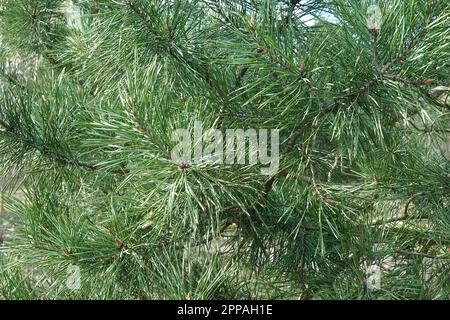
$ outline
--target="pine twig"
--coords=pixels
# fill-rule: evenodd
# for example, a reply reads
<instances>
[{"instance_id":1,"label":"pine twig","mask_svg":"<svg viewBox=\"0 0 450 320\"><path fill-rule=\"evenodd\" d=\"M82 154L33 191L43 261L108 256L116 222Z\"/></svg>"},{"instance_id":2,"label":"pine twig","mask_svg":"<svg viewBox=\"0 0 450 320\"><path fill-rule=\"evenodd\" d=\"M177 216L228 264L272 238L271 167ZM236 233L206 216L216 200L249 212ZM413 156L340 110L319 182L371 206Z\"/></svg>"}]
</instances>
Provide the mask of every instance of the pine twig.
<instances>
[{"instance_id":1,"label":"pine twig","mask_svg":"<svg viewBox=\"0 0 450 320\"><path fill-rule=\"evenodd\" d=\"M54 160L62 164L75 166L91 170L96 170L100 167L98 165L73 159L57 153L45 147L37 145L32 141L25 139L16 133L7 123L0 119L0 127L2 127L3 131L13 136L23 143L29 146L38 151L45 156Z\"/></svg>"},{"instance_id":2,"label":"pine twig","mask_svg":"<svg viewBox=\"0 0 450 320\"><path fill-rule=\"evenodd\" d=\"M381 225L393 223L405 221L409 219L416 220L422 220L427 219L430 217L427 215L415 217L411 217L409 214L409 209L413 201L419 196L424 194L423 191L422 193L418 193L410 197L406 202L402 210L401 215L400 217L390 218L392 219L384 220L382 219L371 224L373 226L379 226Z\"/></svg>"}]
</instances>

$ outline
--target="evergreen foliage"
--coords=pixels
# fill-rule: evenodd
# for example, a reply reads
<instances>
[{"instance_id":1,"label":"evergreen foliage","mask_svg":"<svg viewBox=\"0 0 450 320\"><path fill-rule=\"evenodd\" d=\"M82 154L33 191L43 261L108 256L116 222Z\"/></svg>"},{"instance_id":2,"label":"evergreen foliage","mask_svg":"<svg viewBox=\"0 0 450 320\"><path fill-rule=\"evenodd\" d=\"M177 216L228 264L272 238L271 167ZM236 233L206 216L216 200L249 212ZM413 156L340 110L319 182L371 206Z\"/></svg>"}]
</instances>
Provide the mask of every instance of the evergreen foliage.
<instances>
[{"instance_id":1,"label":"evergreen foliage","mask_svg":"<svg viewBox=\"0 0 450 320\"><path fill-rule=\"evenodd\" d=\"M4 243L1 252L0 295L7 299L450 299L450 204L449 119L450 12L447 0L103 0L0 0L0 168L9 211L15 213L16 235ZM199 119L209 128L280 129L280 169L272 177L261 174L261 165L185 165L171 161L172 133L179 128L192 129ZM381 269L381 288L367 286L368 270L376 265ZM381 8L381 25L371 27L367 20L371 4ZM80 269L81 289L67 286L73 265ZM18 188L25 197L14 196Z\"/></svg>"}]
</instances>

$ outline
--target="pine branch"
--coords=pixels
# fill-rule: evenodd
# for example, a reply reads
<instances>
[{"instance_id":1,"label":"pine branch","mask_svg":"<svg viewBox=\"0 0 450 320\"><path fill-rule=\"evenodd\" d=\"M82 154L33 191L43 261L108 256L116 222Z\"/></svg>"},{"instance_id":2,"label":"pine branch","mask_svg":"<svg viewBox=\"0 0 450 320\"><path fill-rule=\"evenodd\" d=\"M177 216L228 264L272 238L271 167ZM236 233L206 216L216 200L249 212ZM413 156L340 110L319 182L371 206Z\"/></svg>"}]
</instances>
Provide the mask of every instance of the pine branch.
<instances>
[{"instance_id":1,"label":"pine branch","mask_svg":"<svg viewBox=\"0 0 450 320\"><path fill-rule=\"evenodd\" d=\"M162 47L163 51L169 54L172 58L188 68L194 72L194 74L210 87L213 92L218 95L223 105L219 111L219 115L212 126L217 129L221 127L223 119L223 113L226 107L224 106L228 105L228 100L225 94L221 88L217 85L211 77L208 71L206 66L199 68L184 57L175 52L172 47L172 44L174 40L174 36L170 25L166 25L166 29L168 36L168 43L167 47ZM144 24L149 32L154 36L159 36L159 34L154 30L152 26L149 22L146 17L133 1L135 0L127 0L126 3L132 11Z\"/></svg>"},{"instance_id":2,"label":"pine branch","mask_svg":"<svg viewBox=\"0 0 450 320\"><path fill-rule=\"evenodd\" d=\"M14 0L5 0L0 27L1 41L21 54L20 45L31 39L25 54L43 47L33 33L38 32L46 53L61 60L70 72L54 72L56 67L44 62L32 83L22 83L39 91L19 90L12 101L6 91L1 99L15 103L14 111L7 108L0 124L2 160L1 172L8 172L23 159L34 167L26 172L25 200L7 199L7 208L18 214L16 241L4 244L15 267L38 267L52 283L36 285L38 298L164 299L319 298L443 298L447 277L441 265L447 262L447 162L436 151L447 129L445 87L432 87L448 80L444 71L447 7L441 0L423 6L421 1L382 3L388 10L382 34L364 27L367 3L335 1L243 1L239 0L161 1L122 0L115 3L91 2L77 5L90 13L82 33L65 30L58 19L57 30L52 27L56 0L22 0L25 10ZM166 159L155 159L160 149L166 154L172 144L169 132L190 126L199 116L214 117L214 128L222 128L228 115L233 128L280 128L283 132L279 148L280 171L264 178L253 164L230 166L178 163L178 169ZM392 281L382 281L382 291L363 287L367 264L378 264ZM78 265L82 272L82 289L68 291L66 266ZM1 267L0 292L20 291L23 277L11 281ZM320 20L323 12L334 14L339 20L308 27L303 17L310 14ZM67 175L62 164L86 170L82 177ZM34 7L38 8L37 24L32 27L29 12ZM105 86L92 100L88 95L102 82ZM398 263L390 269L382 258L394 258ZM442 131L442 135L421 136L422 132ZM404 117L412 123L401 126L396 123ZM432 273L433 282L416 272ZM438 65L434 79L424 79ZM420 112L422 123L409 118ZM73 90L72 84L81 84L85 90ZM335 32L337 37L324 39L324 35ZM81 148L75 142L85 137ZM147 59L156 56L150 67ZM50 164L53 172L43 171Z\"/></svg>"},{"instance_id":3,"label":"pine branch","mask_svg":"<svg viewBox=\"0 0 450 320\"><path fill-rule=\"evenodd\" d=\"M409 79L398 75L394 75L386 73L387 74L383 74L383 77L397 82L406 84L414 87L419 90L420 93L429 100L432 104L441 109L445 109L450 110L450 103L445 103L440 102L427 91L426 88L434 84L436 80L434 79L417 80L413 79Z\"/></svg>"},{"instance_id":4,"label":"pine branch","mask_svg":"<svg viewBox=\"0 0 450 320\"><path fill-rule=\"evenodd\" d=\"M0 125L3 129L3 132L5 132L12 136L26 145L38 151L43 155L62 164L75 166L90 170L96 170L100 167L98 165L73 159L57 153L49 149L44 146L39 145L34 142L24 138L18 134L8 124L2 120L0 120Z\"/></svg>"},{"instance_id":5,"label":"pine branch","mask_svg":"<svg viewBox=\"0 0 450 320\"><path fill-rule=\"evenodd\" d=\"M184 65L191 70L201 79L217 94L224 100L224 93L211 78L209 72L204 68L200 68L185 58L176 53L172 48L173 38L173 34L170 27L166 25L167 39L167 46L160 47L163 51L167 53L175 60ZM126 0L126 4L131 10L140 20L145 26L147 31L154 37L161 38L160 34L155 30L145 15L136 4L133 0Z\"/></svg>"},{"instance_id":6,"label":"pine branch","mask_svg":"<svg viewBox=\"0 0 450 320\"><path fill-rule=\"evenodd\" d=\"M404 50L381 68L380 72L366 82L360 87L346 96L343 101L339 101L330 107L323 109L319 116L319 118L325 115L336 111L343 106L352 105L359 97L361 95L369 91L372 87L378 83L380 79L379 77L384 75L389 69L409 54L418 43L419 39L424 35L422 30ZM251 212L260 207L261 201L265 199L271 190L276 179L280 174L273 176L263 184L260 195L253 205ZM321 198L321 199L330 204L336 204L336 202L324 196L323 195L318 187L315 177L314 170L311 165L311 170L312 184L314 189ZM292 147L300 136L305 132L305 127L292 134L288 141L288 147ZM311 121L310 125L312 125Z\"/></svg>"},{"instance_id":7,"label":"pine branch","mask_svg":"<svg viewBox=\"0 0 450 320\"><path fill-rule=\"evenodd\" d=\"M246 66L239 70L239 71L236 77L233 91L237 90L240 86L243 79L250 68L249 66ZM214 120L213 128L218 129L220 129L222 125L225 111L225 107L221 107L219 111L219 114L215 121Z\"/></svg>"},{"instance_id":8,"label":"pine branch","mask_svg":"<svg viewBox=\"0 0 450 320\"><path fill-rule=\"evenodd\" d=\"M401 216L399 217L392 218L387 220L380 220L373 223L372 226L377 226L382 225L399 222L405 221L410 219L415 220L420 220L429 219L429 215L424 215L416 217L411 217L408 212L409 208L412 203L417 197L422 195L426 193L422 192L414 195L407 200L403 208Z\"/></svg>"},{"instance_id":9,"label":"pine branch","mask_svg":"<svg viewBox=\"0 0 450 320\"><path fill-rule=\"evenodd\" d=\"M425 26L417 35L413 37L412 41L407 45L405 47L400 53L387 63L384 65L380 71L380 74L384 74L391 68L400 62L405 58L406 58L409 53L418 45L420 41L426 34L426 28L429 26Z\"/></svg>"},{"instance_id":10,"label":"pine branch","mask_svg":"<svg viewBox=\"0 0 450 320\"><path fill-rule=\"evenodd\" d=\"M127 113L131 120L135 126L137 131L147 140L151 143L158 147L163 153L167 155L167 149L156 140L151 137L147 129L136 114L135 109L134 103L131 97L125 92L123 92L121 96L121 98L124 104L127 108Z\"/></svg>"},{"instance_id":11,"label":"pine branch","mask_svg":"<svg viewBox=\"0 0 450 320\"><path fill-rule=\"evenodd\" d=\"M287 62L275 55L269 52L259 40L256 34L255 29L255 21L254 15L250 16L249 24L249 28L242 28L229 18L226 14L224 10L220 5L219 1L215 0L213 2L214 7L211 7L208 2L208 6L220 15L223 19L226 24L229 24L244 35L250 37L256 45L255 49L256 53L260 54L266 58L271 62L284 68L288 72L293 75L298 76L297 71L293 68Z\"/></svg>"},{"instance_id":12,"label":"pine branch","mask_svg":"<svg viewBox=\"0 0 450 320\"><path fill-rule=\"evenodd\" d=\"M384 76L390 69L407 57L410 52L419 44L421 39L425 36L428 27L432 22L432 18L430 14L430 18L423 28L417 33L409 43L405 46L403 50L389 61L382 66L376 74L357 89L349 94L344 98L333 105L329 108L326 109L325 113L333 112L337 111L340 107L345 106L352 105L359 97L361 95L367 92L374 86L379 83L380 78ZM374 42L374 61L376 58L378 62L378 55L376 49L376 38L374 34L373 44ZM375 62L376 66L379 63Z\"/></svg>"}]
</instances>

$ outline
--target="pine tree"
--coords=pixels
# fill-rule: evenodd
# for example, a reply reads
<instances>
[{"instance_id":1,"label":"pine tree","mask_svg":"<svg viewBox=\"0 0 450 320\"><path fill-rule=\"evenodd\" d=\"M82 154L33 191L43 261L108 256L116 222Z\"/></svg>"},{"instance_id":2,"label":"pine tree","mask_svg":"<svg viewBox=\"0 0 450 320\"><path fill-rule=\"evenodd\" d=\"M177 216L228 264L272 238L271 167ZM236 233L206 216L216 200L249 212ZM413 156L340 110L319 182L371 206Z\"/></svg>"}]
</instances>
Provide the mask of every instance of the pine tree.
<instances>
[{"instance_id":1,"label":"pine tree","mask_svg":"<svg viewBox=\"0 0 450 320\"><path fill-rule=\"evenodd\" d=\"M450 14L448 1L442 0L171 0L0 0L0 146L2 185L7 209L14 214L15 234L4 242L1 253L0 294L7 299L425 299L450 299L450 214L449 111ZM193 132L197 121L202 121L205 129L279 129L280 168L269 176L261 172L262 164L215 164L172 161L173 132L183 127Z\"/></svg>"}]
</instances>

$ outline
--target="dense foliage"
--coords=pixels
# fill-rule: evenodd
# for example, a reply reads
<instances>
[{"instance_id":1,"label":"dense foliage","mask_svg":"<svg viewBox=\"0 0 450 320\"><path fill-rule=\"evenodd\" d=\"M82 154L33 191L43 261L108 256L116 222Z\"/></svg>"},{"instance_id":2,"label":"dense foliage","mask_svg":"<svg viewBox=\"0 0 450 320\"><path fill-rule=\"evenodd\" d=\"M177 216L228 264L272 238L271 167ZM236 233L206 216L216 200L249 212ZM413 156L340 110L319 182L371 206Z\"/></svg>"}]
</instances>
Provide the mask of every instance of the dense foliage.
<instances>
[{"instance_id":1,"label":"dense foliage","mask_svg":"<svg viewBox=\"0 0 450 320\"><path fill-rule=\"evenodd\" d=\"M450 12L447 0L172 0L0 0L0 166L8 209L15 214L16 233L4 243L1 251L0 296L9 299L219 299L223 298L316 299L450 299L450 211L449 116ZM179 128L192 129L199 119L206 128L280 129L280 169L270 177L261 173L261 165L215 165L174 163L171 159L172 133ZM368 283L374 269L382 272L379 288ZM374 9L379 8L379 21L369 21ZM68 281L79 274L79 287Z\"/></svg>"}]
</instances>

